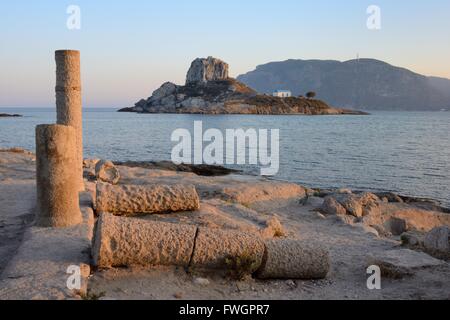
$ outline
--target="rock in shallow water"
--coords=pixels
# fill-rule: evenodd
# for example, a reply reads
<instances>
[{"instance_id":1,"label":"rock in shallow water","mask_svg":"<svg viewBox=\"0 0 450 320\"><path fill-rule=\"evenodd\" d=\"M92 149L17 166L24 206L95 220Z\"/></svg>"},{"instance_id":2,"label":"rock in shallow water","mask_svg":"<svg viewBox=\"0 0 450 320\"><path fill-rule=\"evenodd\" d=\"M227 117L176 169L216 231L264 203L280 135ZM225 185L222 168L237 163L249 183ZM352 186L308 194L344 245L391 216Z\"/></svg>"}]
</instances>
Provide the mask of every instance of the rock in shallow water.
<instances>
[{"instance_id":1,"label":"rock in shallow water","mask_svg":"<svg viewBox=\"0 0 450 320\"><path fill-rule=\"evenodd\" d=\"M0 118L3 117L22 117L22 115L16 114L12 114L0 113Z\"/></svg>"}]
</instances>

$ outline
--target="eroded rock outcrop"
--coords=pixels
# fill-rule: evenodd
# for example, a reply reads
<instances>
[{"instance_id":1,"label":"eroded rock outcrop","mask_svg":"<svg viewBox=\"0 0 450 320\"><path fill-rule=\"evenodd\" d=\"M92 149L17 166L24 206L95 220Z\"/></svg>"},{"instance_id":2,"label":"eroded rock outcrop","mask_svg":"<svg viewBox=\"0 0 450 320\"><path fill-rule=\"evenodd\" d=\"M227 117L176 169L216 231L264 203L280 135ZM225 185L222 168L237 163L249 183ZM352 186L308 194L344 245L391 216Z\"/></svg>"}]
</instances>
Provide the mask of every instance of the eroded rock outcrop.
<instances>
[{"instance_id":1,"label":"eroded rock outcrop","mask_svg":"<svg viewBox=\"0 0 450 320\"><path fill-rule=\"evenodd\" d=\"M447 226L440 226L442 227L437 227L432 230L425 235L424 240L424 245L427 250L448 256L450 258L450 228Z\"/></svg>"},{"instance_id":2,"label":"eroded rock outcrop","mask_svg":"<svg viewBox=\"0 0 450 320\"><path fill-rule=\"evenodd\" d=\"M186 81L186 85L191 84L204 84L209 81L213 81L228 80L229 65L221 60L211 57L205 58L198 58L193 61L187 75Z\"/></svg>"},{"instance_id":3,"label":"eroded rock outcrop","mask_svg":"<svg viewBox=\"0 0 450 320\"><path fill-rule=\"evenodd\" d=\"M322 206L322 211L327 214L336 214L341 215L348 214L357 218L364 217L362 216L367 215L372 211L377 209L380 199L375 195L371 193L366 192L361 194L343 193L337 193L329 196L325 198L324 204Z\"/></svg>"},{"instance_id":4,"label":"eroded rock outcrop","mask_svg":"<svg viewBox=\"0 0 450 320\"><path fill-rule=\"evenodd\" d=\"M360 193L345 193L335 192L326 196L320 210L323 214L336 216L336 218L347 224L362 228L371 233L386 237L403 235L409 231L416 231L422 233L428 232L434 228L444 226L450 226L450 215L444 212L420 209L412 203L408 204L401 201L400 203L395 196L387 200L384 196L380 199L377 195L368 192ZM409 235L404 235L404 240L408 245L411 240L415 244L419 242L424 242L414 239L409 239Z\"/></svg>"}]
</instances>

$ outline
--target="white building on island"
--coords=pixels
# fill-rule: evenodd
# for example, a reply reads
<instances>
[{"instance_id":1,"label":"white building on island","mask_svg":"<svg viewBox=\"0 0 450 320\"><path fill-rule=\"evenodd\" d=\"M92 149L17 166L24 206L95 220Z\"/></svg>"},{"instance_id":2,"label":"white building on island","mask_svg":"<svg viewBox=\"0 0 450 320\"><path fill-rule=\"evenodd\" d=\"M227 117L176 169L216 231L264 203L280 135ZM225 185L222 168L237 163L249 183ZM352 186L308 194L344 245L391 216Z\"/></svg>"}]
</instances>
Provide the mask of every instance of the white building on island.
<instances>
[{"instance_id":1,"label":"white building on island","mask_svg":"<svg viewBox=\"0 0 450 320\"><path fill-rule=\"evenodd\" d=\"M291 97L292 95L291 91L287 90L276 90L273 94L274 97L278 97L282 98Z\"/></svg>"}]
</instances>

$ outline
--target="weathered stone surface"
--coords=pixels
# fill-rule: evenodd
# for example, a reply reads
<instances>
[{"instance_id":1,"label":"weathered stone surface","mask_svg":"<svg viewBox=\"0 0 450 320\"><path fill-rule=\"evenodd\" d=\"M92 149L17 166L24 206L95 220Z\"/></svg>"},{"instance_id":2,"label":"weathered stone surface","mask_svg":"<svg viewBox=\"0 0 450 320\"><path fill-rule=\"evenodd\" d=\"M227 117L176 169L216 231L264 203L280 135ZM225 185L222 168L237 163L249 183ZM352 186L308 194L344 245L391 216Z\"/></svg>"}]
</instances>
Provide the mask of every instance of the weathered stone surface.
<instances>
[{"instance_id":1,"label":"weathered stone surface","mask_svg":"<svg viewBox=\"0 0 450 320\"><path fill-rule=\"evenodd\" d=\"M200 200L194 185L153 185L141 186L127 185L115 186L98 182L96 196L96 212L109 212L118 215L126 215L140 213L145 213L149 214L197 210L200 206Z\"/></svg>"},{"instance_id":2,"label":"weathered stone surface","mask_svg":"<svg viewBox=\"0 0 450 320\"><path fill-rule=\"evenodd\" d=\"M331 196L327 196L329 197L326 197L323 204L321 208L321 211L326 214L333 215L345 215L347 211L346 210L339 202L337 202L335 198Z\"/></svg>"},{"instance_id":3,"label":"weathered stone surface","mask_svg":"<svg viewBox=\"0 0 450 320\"><path fill-rule=\"evenodd\" d=\"M229 67L228 64L218 59L211 57L205 58L207 59L201 58L195 59L192 63L190 68L187 73L186 84L198 84L205 83L209 81L213 81L228 80L228 71Z\"/></svg>"},{"instance_id":4,"label":"weathered stone surface","mask_svg":"<svg viewBox=\"0 0 450 320\"><path fill-rule=\"evenodd\" d=\"M401 249L399 250L395 250L385 251L369 257L368 266L375 265L380 267L383 277L398 278L411 275L419 269L439 266L443 264L443 262L432 257L424 253L406 249Z\"/></svg>"},{"instance_id":5,"label":"weathered stone surface","mask_svg":"<svg viewBox=\"0 0 450 320\"><path fill-rule=\"evenodd\" d=\"M195 268L210 269L227 269L226 259L240 257L253 261L255 266L255 271L261 264L264 252L264 243L262 239L253 234L248 234L231 230L210 229L200 227L197 235L194 252L192 257L191 266Z\"/></svg>"},{"instance_id":6,"label":"weathered stone surface","mask_svg":"<svg viewBox=\"0 0 450 320\"><path fill-rule=\"evenodd\" d=\"M403 219L406 223L406 230L416 230L422 232L427 232L436 227L445 226L450 226L450 215L445 213L433 211L426 211L404 203L380 203L380 214L373 214L363 218L367 220L367 224L374 225L385 226L388 221L393 218L398 219Z\"/></svg>"},{"instance_id":7,"label":"weathered stone surface","mask_svg":"<svg viewBox=\"0 0 450 320\"><path fill-rule=\"evenodd\" d=\"M176 85L170 82L166 82L159 88L153 92L152 97L148 100L151 101L156 101L164 98L174 94L175 92L176 94L177 87ZM144 101L146 100L141 100L135 105L138 106L144 107L146 102Z\"/></svg>"},{"instance_id":8,"label":"weathered stone surface","mask_svg":"<svg viewBox=\"0 0 450 320\"><path fill-rule=\"evenodd\" d=\"M256 205L259 203L275 203L280 200L285 199L283 200L295 199L298 204L298 198L303 198L306 196L306 192L304 188L296 184L284 182L262 181L259 181L254 183L241 183L234 185L230 185L219 191L225 201L226 200L240 203L246 205Z\"/></svg>"},{"instance_id":9,"label":"weathered stone surface","mask_svg":"<svg viewBox=\"0 0 450 320\"><path fill-rule=\"evenodd\" d=\"M352 226L359 228L365 232L368 233L372 234L377 237L381 236L380 235L378 231L374 227L368 226L363 223L356 223Z\"/></svg>"},{"instance_id":10,"label":"weathered stone surface","mask_svg":"<svg viewBox=\"0 0 450 320\"><path fill-rule=\"evenodd\" d=\"M324 199L319 197L313 196L308 196L303 202L304 205L307 206L311 206L315 208L321 208L324 203Z\"/></svg>"},{"instance_id":11,"label":"weathered stone surface","mask_svg":"<svg viewBox=\"0 0 450 320\"><path fill-rule=\"evenodd\" d=\"M188 266L193 252L197 227L183 224L175 224L143 220L136 218L117 217L107 213L102 213L98 221L94 241L92 248L92 254L94 261L94 265L101 267L116 267L136 265L148 266L149 265L165 265Z\"/></svg>"},{"instance_id":12,"label":"weathered stone surface","mask_svg":"<svg viewBox=\"0 0 450 320\"><path fill-rule=\"evenodd\" d=\"M321 279L326 277L329 271L330 266L329 255L328 251L319 245L313 244L303 241L284 239L266 240L265 245L266 248L262 264L256 275L261 279Z\"/></svg>"},{"instance_id":13,"label":"weathered stone surface","mask_svg":"<svg viewBox=\"0 0 450 320\"><path fill-rule=\"evenodd\" d=\"M274 217L272 217L266 221L266 227L259 232L264 239L276 237L281 237L285 235L285 232L283 227L281 223L278 218Z\"/></svg>"},{"instance_id":14,"label":"weathered stone surface","mask_svg":"<svg viewBox=\"0 0 450 320\"><path fill-rule=\"evenodd\" d=\"M100 181L115 185L119 182L120 178L120 174L119 170L115 167L114 162L103 160L96 162L95 168L95 172L96 178Z\"/></svg>"},{"instance_id":15,"label":"weathered stone surface","mask_svg":"<svg viewBox=\"0 0 450 320\"><path fill-rule=\"evenodd\" d=\"M405 220L404 219L396 218L391 218L384 223L384 227L387 231L396 236L398 236L402 234L407 231L407 224Z\"/></svg>"},{"instance_id":16,"label":"weathered stone surface","mask_svg":"<svg viewBox=\"0 0 450 320\"><path fill-rule=\"evenodd\" d=\"M38 226L45 227L67 227L79 224L82 220L79 204L79 200L78 196L79 186L78 171L73 169L77 167L78 161L76 145L76 132L73 127L60 125L40 125L36 127L36 170L37 192L37 213L36 222Z\"/></svg>"},{"instance_id":17,"label":"weathered stone surface","mask_svg":"<svg viewBox=\"0 0 450 320\"><path fill-rule=\"evenodd\" d=\"M378 193L377 196L381 197L379 198L383 198L387 199L388 202L397 203L402 203L404 202L402 198L398 195L390 192L385 192L381 193Z\"/></svg>"},{"instance_id":18,"label":"weathered stone surface","mask_svg":"<svg viewBox=\"0 0 450 320\"><path fill-rule=\"evenodd\" d=\"M381 209L379 204L377 203L371 203L363 207L363 216L377 216L381 215Z\"/></svg>"},{"instance_id":19,"label":"weathered stone surface","mask_svg":"<svg viewBox=\"0 0 450 320\"><path fill-rule=\"evenodd\" d=\"M410 231L403 233L401 236L402 245L407 246L411 246L413 247L418 246L422 246L423 244L423 234L419 233L415 231Z\"/></svg>"},{"instance_id":20,"label":"weathered stone surface","mask_svg":"<svg viewBox=\"0 0 450 320\"><path fill-rule=\"evenodd\" d=\"M362 217L363 213L363 206L360 200L360 198L355 195L347 195L344 197L340 197L339 201L349 214L355 217Z\"/></svg>"},{"instance_id":21,"label":"weathered stone surface","mask_svg":"<svg viewBox=\"0 0 450 320\"><path fill-rule=\"evenodd\" d=\"M80 69L80 52L72 50L60 50L55 52L56 70L56 100L57 124L71 126L75 128L76 136L76 150L77 162L74 168L77 172L77 180L80 192L84 190L83 173L83 147L82 112L81 80Z\"/></svg>"},{"instance_id":22,"label":"weathered stone surface","mask_svg":"<svg viewBox=\"0 0 450 320\"><path fill-rule=\"evenodd\" d=\"M424 245L427 250L435 251L448 254L450 255L450 228L446 226L437 227L432 230L425 235L424 241Z\"/></svg>"},{"instance_id":23,"label":"weathered stone surface","mask_svg":"<svg viewBox=\"0 0 450 320\"><path fill-rule=\"evenodd\" d=\"M353 217L355 216L347 215L336 215L335 218L336 220L341 222L345 224L351 225L355 225L353 224L357 223L357 218Z\"/></svg>"},{"instance_id":24,"label":"weathered stone surface","mask_svg":"<svg viewBox=\"0 0 450 320\"><path fill-rule=\"evenodd\" d=\"M377 196L371 193L366 192L361 194L354 194L348 191L350 190L343 190L343 191L331 195L326 198L324 203L322 207L322 211L329 214L340 214L342 215L347 214L359 218L372 213L379 213L379 204L380 200Z\"/></svg>"},{"instance_id":25,"label":"weathered stone surface","mask_svg":"<svg viewBox=\"0 0 450 320\"><path fill-rule=\"evenodd\" d=\"M80 299L80 295L86 294L90 269L90 253L94 223L94 217L92 209L82 205L81 209L83 218L82 224L62 229L58 228L43 228L34 226L27 229L22 243L2 274L0 278L0 300L55 300ZM67 283L74 285L74 281L68 281L70 276L80 271L80 287L68 288Z\"/></svg>"},{"instance_id":26,"label":"weathered stone surface","mask_svg":"<svg viewBox=\"0 0 450 320\"><path fill-rule=\"evenodd\" d=\"M336 190L336 193L341 194L351 194L353 193L351 189L346 188L343 188Z\"/></svg>"},{"instance_id":27,"label":"weathered stone surface","mask_svg":"<svg viewBox=\"0 0 450 320\"><path fill-rule=\"evenodd\" d=\"M83 166L84 168L93 169L95 170L95 167L98 162L102 160L100 159L84 159L83 162Z\"/></svg>"}]
</instances>

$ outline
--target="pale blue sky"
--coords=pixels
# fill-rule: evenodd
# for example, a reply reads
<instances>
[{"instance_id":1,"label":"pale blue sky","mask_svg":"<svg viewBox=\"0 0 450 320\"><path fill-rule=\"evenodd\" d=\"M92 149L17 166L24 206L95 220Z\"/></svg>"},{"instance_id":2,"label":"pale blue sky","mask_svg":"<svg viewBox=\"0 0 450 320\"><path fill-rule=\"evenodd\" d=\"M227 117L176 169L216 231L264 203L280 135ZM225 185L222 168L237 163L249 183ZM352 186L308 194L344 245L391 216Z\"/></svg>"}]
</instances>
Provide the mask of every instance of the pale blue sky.
<instances>
[{"instance_id":1,"label":"pale blue sky","mask_svg":"<svg viewBox=\"0 0 450 320\"><path fill-rule=\"evenodd\" d=\"M232 76L247 72L264 63L289 59L325 59L346 60L355 58L358 52L361 57L375 58L425 74L450 78L450 0L344 0L318 0L312 1L290 0L243 0L211 1L202 0L142 1L44 0L34 1L17 0L0 2L0 106L54 106L54 49L81 49L85 107L122 107L131 105L140 98L150 96L152 91L165 81L182 84L191 61L197 57L215 56L229 62ZM382 28L379 32L366 29L366 8L372 4L378 5L382 11ZM79 5L81 9L81 30L71 31L66 28L66 10L69 5Z\"/></svg>"}]
</instances>

